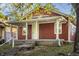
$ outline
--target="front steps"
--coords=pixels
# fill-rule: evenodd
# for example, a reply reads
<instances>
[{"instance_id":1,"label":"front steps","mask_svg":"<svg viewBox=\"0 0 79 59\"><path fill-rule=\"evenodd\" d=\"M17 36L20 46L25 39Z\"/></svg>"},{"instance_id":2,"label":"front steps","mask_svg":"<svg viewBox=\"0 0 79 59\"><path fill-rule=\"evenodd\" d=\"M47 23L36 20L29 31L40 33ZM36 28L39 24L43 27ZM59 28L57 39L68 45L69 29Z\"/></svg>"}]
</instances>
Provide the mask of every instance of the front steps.
<instances>
[{"instance_id":1,"label":"front steps","mask_svg":"<svg viewBox=\"0 0 79 59\"><path fill-rule=\"evenodd\" d=\"M53 39L41 39L37 40L31 39L33 40L15 40L14 44L16 44L14 45L18 47L19 45L19 47L26 46L26 45L28 46L31 45L29 46L41 45L54 46L58 46L58 41L55 39L51 40ZM62 39L60 43L61 43L62 46L63 44L63 40Z\"/></svg>"},{"instance_id":2,"label":"front steps","mask_svg":"<svg viewBox=\"0 0 79 59\"><path fill-rule=\"evenodd\" d=\"M33 40L15 40L14 45L15 43L15 47L34 47L35 45L35 41Z\"/></svg>"}]
</instances>

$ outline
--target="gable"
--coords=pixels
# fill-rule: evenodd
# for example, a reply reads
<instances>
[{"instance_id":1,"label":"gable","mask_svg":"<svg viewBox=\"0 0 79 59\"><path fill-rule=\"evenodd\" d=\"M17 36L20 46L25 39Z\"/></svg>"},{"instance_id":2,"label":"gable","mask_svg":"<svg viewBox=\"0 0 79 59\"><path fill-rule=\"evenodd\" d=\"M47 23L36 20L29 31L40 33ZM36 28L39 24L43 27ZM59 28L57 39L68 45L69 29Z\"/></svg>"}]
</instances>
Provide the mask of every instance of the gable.
<instances>
[{"instance_id":1,"label":"gable","mask_svg":"<svg viewBox=\"0 0 79 59\"><path fill-rule=\"evenodd\" d=\"M34 16L46 15L51 16L59 16L61 15L54 12L41 7L38 8L34 9L33 11L29 13L26 17L28 19L32 18Z\"/></svg>"}]
</instances>

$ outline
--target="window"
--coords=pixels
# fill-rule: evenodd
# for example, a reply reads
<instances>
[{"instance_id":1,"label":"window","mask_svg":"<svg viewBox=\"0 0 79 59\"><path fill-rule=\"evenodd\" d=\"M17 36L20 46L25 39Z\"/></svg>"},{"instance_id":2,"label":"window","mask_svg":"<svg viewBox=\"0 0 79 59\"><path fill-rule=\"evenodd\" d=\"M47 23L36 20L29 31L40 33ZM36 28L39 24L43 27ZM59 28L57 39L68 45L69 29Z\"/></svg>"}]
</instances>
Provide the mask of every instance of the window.
<instances>
[{"instance_id":1,"label":"window","mask_svg":"<svg viewBox=\"0 0 79 59\"><path fill-rule=\"evenodd\" d=\"M59 23L59 28L58 31L59 29L59 34L62 34L62 23ZM56 35L57 31L57 26L56 28L57 24L56 22L54 25L54 32Z\"/></svg>"},{"instance_id":2,"label":"window","mask_svg":"<svg viewBox=\"0 0 79 59\"><path fill-rule=\"evenodd\" d=\"M26 28L23 28L23 35L26 35Z\"/></svg>"}]
</instances>

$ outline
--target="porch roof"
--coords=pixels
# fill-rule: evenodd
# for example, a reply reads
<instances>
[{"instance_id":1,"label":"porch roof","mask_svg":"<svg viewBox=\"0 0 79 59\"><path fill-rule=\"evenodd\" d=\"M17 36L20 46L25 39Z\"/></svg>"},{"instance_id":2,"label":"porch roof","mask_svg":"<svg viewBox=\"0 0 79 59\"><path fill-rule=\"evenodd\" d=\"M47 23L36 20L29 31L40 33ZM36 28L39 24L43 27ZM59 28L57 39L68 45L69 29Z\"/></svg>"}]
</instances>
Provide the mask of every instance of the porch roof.
<instances>
[{"instance_id":1,"label":"porch roof","mask_svg":"<svg viewBox=\"0 0 79 59\"><path fill-rule=\"evenodd\" d=\"M5 24L2 22L0 22L0 27L5 27Z\"/></svg>"},{"instance_id":2,"label":"porch roof","mask_svg":"<svg viewBox=\"0 0 79 59\"><path fill-rule=\"evenodd\" d=\"M25 19L27 20L17 21L7 21L7 23L14 25L21 25L19 24L23 25L27 23L25 22L29 23L36 22L34 21L43 22L50 22L48 21L52 22L56 22L56 20L60 21L61 22L67 22L67 20L62 16L52 16L54 17L50 16L52 17L47 17L37 16L36 18L28 19L29 20Z\"/></svg>"}]
</instances>

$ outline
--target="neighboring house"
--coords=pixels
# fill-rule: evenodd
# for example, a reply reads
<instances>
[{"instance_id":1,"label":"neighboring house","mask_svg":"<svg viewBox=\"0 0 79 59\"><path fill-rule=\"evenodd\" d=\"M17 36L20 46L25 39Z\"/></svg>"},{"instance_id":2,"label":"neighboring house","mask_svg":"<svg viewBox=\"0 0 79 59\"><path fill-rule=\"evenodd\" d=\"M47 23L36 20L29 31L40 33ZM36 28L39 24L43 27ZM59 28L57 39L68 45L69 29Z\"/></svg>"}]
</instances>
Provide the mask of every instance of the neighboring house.
<instances>
[{"instance_id":1,"label":"neighboring house","mask_svg":"<svg viewBox=\"0 0 79 59\"><path fill-rule=\"evenodd\" d=\"M72 41L76 40L75 39L76 27L74 24L70 23L70 31L71 29L70 34L70 40Z\"/></svg>"},{"instance_id":2,"label":"neighboring house","mask_svg":"<svg viewBox=\"0 0 79 59\"><path fill-rule=\"evenodd\" d=\"M5 39L5 24L2 22L0 22L0 40Z\"/></svg>"},{"instance_id":3,"label":"neighboring house","mask_svg":"<svg viewBox=\"0 0 79 59\"><path fill-rule=\"evenodd\" d=\"M20 22L21 21L18 21L14 22L16 21L12 22L14 21L10 22L12 21L8 22L8 23L15 26L16 27L15 30L14 34L15 32L15 34L11 36L16 37L16 40L38 40L36 41L45 40L49 40L47 41L51 40L49 41L53 40L51 41L56 40L61 40L59 41L64 40L66 42L70 42L71 40L71 28L70 30L71 25L70 27L71 22L69 18L71 16L63 15L61 12L61 14L55 11L56 12L52 11L48 11L44 9L46 8L41 7L40 6L38 10L32 10L32 12L31 12L26 16L26 20L24 20Z\"/></svg>"}]
</instances>

